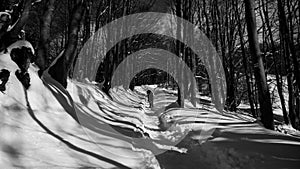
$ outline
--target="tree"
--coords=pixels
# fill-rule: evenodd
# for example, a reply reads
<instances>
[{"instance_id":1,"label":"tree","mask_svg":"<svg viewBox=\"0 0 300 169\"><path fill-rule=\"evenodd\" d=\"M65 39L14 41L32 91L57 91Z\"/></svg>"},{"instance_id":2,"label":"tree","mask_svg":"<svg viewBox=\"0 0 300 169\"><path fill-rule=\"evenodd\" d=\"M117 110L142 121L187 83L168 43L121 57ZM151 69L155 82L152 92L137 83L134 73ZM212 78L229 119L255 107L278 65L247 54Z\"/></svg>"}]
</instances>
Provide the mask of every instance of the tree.
<instances>
[{"instance_id":1,"label":"tree","mask_svg":"<svg viewBox=\"0 0 300 169\"><path fill-rule=\"evenodd\" d=\"M8 20L5 22L3 26L1 26L0 31L0 51L4 50L6 48L13 43L20 39L19 34L20 36L21 31L26 24L27 21L29 17L29 15L32 5L34 5L36 1L32 0L21 0L18 5L18 6L14 8L11 14L7 13L9 16ZM11 30L7 28L10 26L12 26Z\"/></svg>"},{"instance_id":2,"label":"tree","mask_svg":"<svg viewBox=\"0 0 300 169\"><path fill-rule=\"evenodd\" d=\"M266 0L262 0L262 6L265 19L265 21L271 44L273 60L274 62L275 71L277 86L279 97L280 97L281 105L283 113L284 120L285 124L289 124L289 120L285 104L285 101L283 93L282 83L280 79L278 70L277 61L275 57L276 53L275 41L273 37L272 29L270 23L268 9L268 3L263 2Z\"/></svg>"},{"instance_id":3,"label":"tree","mask_svg":"<svg viewBox=\"0 0 300 169\"><path fill-rule=\"evenodd\" d=\"M78 41L78 34L80 27L79 27L85 11L86 10L85 3L87 1L77 0L75 5L70 19L68 41L66 45L63 53L61 57L57 60L56 64L51 67L49 71L49 74L58 82L66 88L67 86L67 78L73 64L75 57L75 51L77 47Z\"/></svg>"},{"instance_id":4,"label":"tree","mask_svg":"<svg viewBox=\"0 0 300 169\"><path fill-rule=\"evenodd\" d=\"M257 33L256 24L255 9L254 11L255 6L254 1L250 0L244 0L245 6L245 12L247 28L250 51L254 62L255 79L258 87L258 92L261 116L262 123L263 123L266 128L274 130L274 127L273 114L272 107L269 90L267 85L264 67L262 58L258 41L258 37Z\"/></svg>"},{"instance_id":5,"label":"tree","mask_svg":"<svg viewBox=\"0 0 300 169\"><path fill-rule=\"evenodd\" d=\"M248 96L248 98L251 110L253 117L257 117L256 111L254 107L253 96L252 97L251 85L250 78L248 72L248 63L247 59L245 46L243 33L244 29L244 26L242 24L239 12L238 13L239 9L238 0L236 3L236 8L235 8L237 20L238 22L238 29L240 42L243 58L243 64L245 72L247 88Z\"/></svg>"},{"instance_id":6,"label":"tree","mask_svg":"<svg viewBox=\"0 0 300 169\"><path fill-rule=\"evenodd\" d=\"M73 10L72 15L70 18L69 29L68 41L66 45L62 56L61 56L53 67L51 67L49 72L52 77L61 84L65 87L67 86L67 76L74 61L75 51L77 48L79 26L85 10L85 1L80 0L76 0ZM20 39L20 34L27 22L33 5L41 1L35 0L21 0L13 9L11 14L7 13L8 19L3 28L1 25L0 36L0 50L7 48L11 44ZM50 0L45 3L45 9L43 13L43 17L41 19L41 26L40 30L41 34L39 43L38 48L38 56L36 62L40 69L40 76L47 66L47 61L49 57L50 31L52 19L52 16L54 12L54 6L55 0ZM7 29L9 25L13 28Z\"/></svg>"},{"instance_id":7,"label":"tree","mask_svg":"<svg viewBox=\"0 0 300 169\"><path fill-rule=\"evenodd\" d=\"M53 15L55 7L54 5L55 1L56 0L50 0L45 4L45 8L44 13L41 19L40 38L39 45L37 53L38 56L36 62L40 69L39 74L41 76L43 71L46 69L47 63L47 59L49 58L49 54L50 36L50 31L52 20Z\"/></svg>"},{"instance_id":8,"label":"tree","mask_svg":"<svg viewBox=\"0 0 300 169\"><path fill-rule=\"evenodd\" d=\"M289 32L293 32L292 27L289 31L285 10L284 7L282 0L278 0L277 3L280 28L280 35L282 39L283 43L284 52L287 66L289 70L288 79L289 101L289 116L293 127L296 128L298 127L296 123L296 111L296 107L297 101L299 98L299 92L296 91L300 89L300 75L299 64L297 59L295 47L294 48L293 36L294 35ZM292 76L292 72L295 79L295 83L296 85L294 87Z\"/></svg>"}]
</instances>

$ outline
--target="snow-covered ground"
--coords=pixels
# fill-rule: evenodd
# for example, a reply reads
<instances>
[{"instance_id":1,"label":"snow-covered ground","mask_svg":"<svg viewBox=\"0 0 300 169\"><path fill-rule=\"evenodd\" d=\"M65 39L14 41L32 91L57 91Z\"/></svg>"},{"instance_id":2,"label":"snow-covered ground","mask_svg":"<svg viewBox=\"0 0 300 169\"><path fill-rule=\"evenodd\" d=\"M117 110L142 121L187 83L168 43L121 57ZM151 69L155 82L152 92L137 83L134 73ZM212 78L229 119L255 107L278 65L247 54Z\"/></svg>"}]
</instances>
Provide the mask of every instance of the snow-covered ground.
<instances>
[{"instance_id":1,"label":"snow-covered ground","mask_svg":"<svg viewBox=\"0 0 300 169\"><path fill-rule=\"evenodd\" d=\"M110 94L111 98L91 83L84 83L70 80L66 91L46 73L41 80L37 74L37 69L31 64L29 72L31 79L31 87L26 92L12 72L6 87L8 89L0 95L0 168L83 168L87 167L104 168L161 168L180 169L209 168L213 169L250 168L298 168L300 164L300 138L265 129L254 119L246 115L227 112L220 113L214 109L212 105L198 103L196 108L192 107L191 103L186 100L186 109L174 108L164 112L163 107L173 102L176 98L174 92L159 88L156 89L154 104L155 109L150 109L145 94L149 86L137 87L135 92L120 87L111 89ZM16 64L10 60L8 55L0 53L0 69L5 68L13 72L17 69ZM162 119L169 125L167 129L161 127ZM209 98L200 98L205 100L209 103ZM161 120L157 115L161 115Z\"/></svg>"},{"instance_id":2,"label":"snow-covered ground","mask_svg":"<svg viewBox=\"0 0 300 169\"><path fill-rule=\"evenodd\" d=\"M275 130L286 134L297 136L299 137L300 136L300 132L296 130L290 125L288 125L284 124L283 114L282 107L280 99L278 92L277 84L275 75L268 75L267 77L268 81L268 85L270 90L271 99L272 97L273 110L275 125ZM283 94L285 102L285 106L288 112L289 107L288 100L289 102L289 98L287 85L287 81L286 77L282 77L283 87ZM243 103L239 105L238 108L242 110L249 110L250 112L250 105L248 104L243 104Z\"/></svg>"}]
</instances>

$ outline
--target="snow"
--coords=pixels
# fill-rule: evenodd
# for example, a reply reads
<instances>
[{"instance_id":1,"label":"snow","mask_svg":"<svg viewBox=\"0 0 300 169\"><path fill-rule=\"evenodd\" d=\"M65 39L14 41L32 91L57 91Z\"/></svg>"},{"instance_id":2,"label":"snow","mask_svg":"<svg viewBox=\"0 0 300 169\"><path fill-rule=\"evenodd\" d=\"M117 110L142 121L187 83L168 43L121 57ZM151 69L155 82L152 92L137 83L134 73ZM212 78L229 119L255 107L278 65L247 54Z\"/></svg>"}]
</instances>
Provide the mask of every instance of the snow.
<instances>
[{"instance_id":1,"label":"snow","mask_svg":"<svg viewBox=\"0 0 300 169\"><path fill-rule=\"evenodd\" d=\"M16 42L11 45L7 48L8 53L11 53L12 49L26 47L30 48L33 54L35 53L33 46L27 41L25 40L20 40Z\"/></svg>"},{"instance_id":2,"label":"snow","mask_svg":"<svg viewBox=\"0 0 300 169\"><path fill-rule=\"evenodd\" d=\"M0 94L1 105L0 108L1 115L0 130L1 135L0 138L0 164L1 168L8 168L21 166L27 168L50 168L54 167L63 168L71 167L72 168L99 166L106 168L114 168L115 164L111 164L110 161L114 161L130 168L158 168L158 164L153 155L148 151L134 151L129 143L118 139L112 136L96 134L92 131L87 135L85 130L67 113L75 113L71 111L74 107L72 99L69 98L68 93L46 76L41 81L37 74L37 69L31 65L29 71L31 79L31 86L28 91L28 100L35 115L38 120L51 131L71 144L98 155L99 157L90 156L70 148L59 140L43 130L29 114L27 110L25 95L21 84L12 72L7 86L8 90L4 94ZM9 61L8 54L1 56L0 68L6 68L13 72L17 68L15 64ZM97 144L88 137L94 135L97 140ZM101 161L101 157L105 157ZM14 150L11 153L10 149Z\"/></svg>"},{"instance_id":3,"label":"snow","mask_svg":"<svg viewBox=\"0 0 300 169\"><path fill-rule=\"evenodd\" d=\"M187 99L185 108L173 108L163 112L163 108L176 100L175 91L160 88L156 86L146 86L136 87L135 91L128 90L121 86L110 90L110 95L112 99L91 82L79 82L69 79L67 91L46 73L40 79L37 74L38 69L32 64L29 69L31 81L31 87L27 90L29 107L28 107L24 89L13 73L11 75L7 84L7 89L4 93L0 93L0 168L81 168L85 167L118 168L184 168L282 168L298 168L300 161L300 139L295 136L288 135L265 129L253 118L246 115L232 112L219 112L210 104L203 105L200 101L195 108ZM12 73L17 69L17 65L10 60L9 54L0 53L0 69L6 68ZM150 87L155 93L154 105L155 109L151 110L147 101L146 92ZM171 124L167 130L163 130L159 127L160 121L158 114ZM211 103L210 97L197 95L198 98Z\"/></svg>"}]
</instances>

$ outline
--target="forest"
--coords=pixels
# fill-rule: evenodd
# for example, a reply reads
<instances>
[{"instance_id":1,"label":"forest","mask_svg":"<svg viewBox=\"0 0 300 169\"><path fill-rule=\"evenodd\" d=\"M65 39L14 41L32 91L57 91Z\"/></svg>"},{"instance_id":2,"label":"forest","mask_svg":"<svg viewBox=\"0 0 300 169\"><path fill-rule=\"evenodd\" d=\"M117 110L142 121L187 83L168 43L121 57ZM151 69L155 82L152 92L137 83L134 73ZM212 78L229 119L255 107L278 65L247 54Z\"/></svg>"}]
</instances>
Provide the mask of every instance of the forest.
<instances>
[{"instance_id":1,"label":"forest","mask_svg":"<svg viewBox=\"0 0 300 169\"><path fill-rule=\"evenodd\" d=\"M300 164L299 148L300 142L300 1L294 0L61 0L0 0L0 168L177 168L297 168ZM33 152L40 147L39 152Z\"/></svg>"}]
</instances>

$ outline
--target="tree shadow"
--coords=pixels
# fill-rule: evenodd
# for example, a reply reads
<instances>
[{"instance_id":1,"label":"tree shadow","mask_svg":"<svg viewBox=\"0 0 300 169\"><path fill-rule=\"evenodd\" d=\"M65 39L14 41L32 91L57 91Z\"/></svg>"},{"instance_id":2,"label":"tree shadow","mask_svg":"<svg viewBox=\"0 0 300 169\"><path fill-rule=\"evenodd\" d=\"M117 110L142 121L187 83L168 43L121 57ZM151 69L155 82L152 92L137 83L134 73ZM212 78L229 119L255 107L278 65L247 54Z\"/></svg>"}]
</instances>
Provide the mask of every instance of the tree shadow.
<instances>
[{"instance_id":1,"label":"tree shadow","mask_svg":"<svg viewBox=\"0 0 300 169\"><path fill-rule=\"evenodd\" d=\"M24 90L25 92L26 101L27 105L27 109L32 119L43 129L50 135L57 139L58 140L63 143L68 147L75 151L88 155L97 159L114 165L120 168L128 169L130 168L116 161L105 157L95 153L81 148L77 146L66 140L52 131L43 124L35 115L28 100L28 94L26 90ZM60 98L62 98L57 96L59 96L57 92L55 92L57 97ZM67 109L70 110L70 108L69 104ZM62 100L59 100L60 104ZM63 105L64 109L65 108L64 106L66 105ZM72 109L76 110L73 108L72 108ZM74 118L73 115L72 117ZM63 101L65 101L64 99Z\"/></svg>"}]
</instances>

